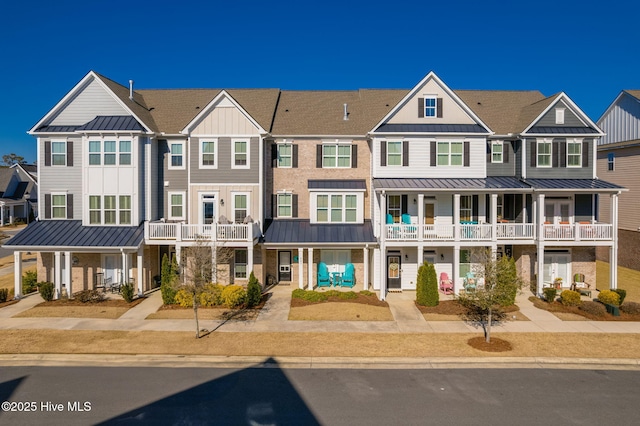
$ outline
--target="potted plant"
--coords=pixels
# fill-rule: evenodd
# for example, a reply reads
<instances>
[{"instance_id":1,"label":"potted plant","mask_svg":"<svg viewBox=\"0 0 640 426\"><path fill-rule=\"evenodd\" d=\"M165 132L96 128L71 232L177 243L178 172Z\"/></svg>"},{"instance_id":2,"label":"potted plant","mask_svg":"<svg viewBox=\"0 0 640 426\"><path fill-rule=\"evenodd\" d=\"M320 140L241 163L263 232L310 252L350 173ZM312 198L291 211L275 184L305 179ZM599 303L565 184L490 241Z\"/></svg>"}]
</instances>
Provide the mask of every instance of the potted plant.
<instances>
[{"instance_id":1,"label":"potted plant","mask_svg":"<svg viewBox=\"0 0 640 426\"><path fill-rule=\"evenodd\" d=\"M555 288L560 289L563 287L563 279L561 277L557 277L556 279L555 277L554 284Z\"/></svg>"}]
</instances>

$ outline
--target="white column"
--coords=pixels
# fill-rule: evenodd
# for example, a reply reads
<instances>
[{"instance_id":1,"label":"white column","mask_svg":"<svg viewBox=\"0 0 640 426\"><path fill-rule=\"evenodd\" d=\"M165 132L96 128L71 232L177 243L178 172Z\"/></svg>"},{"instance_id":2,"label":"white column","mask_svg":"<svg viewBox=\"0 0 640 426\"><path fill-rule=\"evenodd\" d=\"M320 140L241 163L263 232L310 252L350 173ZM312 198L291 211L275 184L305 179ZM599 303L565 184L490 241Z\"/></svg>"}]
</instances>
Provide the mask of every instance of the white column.
<instances>
[{"instance_id":1,"label":"white column","mask_svg":"<svg viewBox=\"0 0 640 426\"><path fill-rule=\"evenodd\" d=\"M369 277L369 251L367 247L363 248L363 260L364 266L363 264L364 281L363 288L364 290L368 290Z\"/></svg>"},{"instance_id":2,"label":"white column","mask_svg":"<svg viewBox=\"0 0 640 426\"><path fill-rule=\"evenodd\" d=\"M22 296L22 252L18 251L14 251L14 297L19 300Z\"/></svg>"},{"instance_id":3,"label":"white column","mask_svg":"<svg viewBox=\"0 0 640 426\"><path fill-rule=\"evenodd\" d=\"M248 280L249 275L253 270L253 263L254 247L250 245L247 249L247 270L246 275L247 273L247 278Z\"/></svg>"},{"instance_id":4,"label":"white column","mask_svg":"<svg viewBox=\"0 0 640 426\"><path fill-rule=\"evenodd\" d=\"M10 208L10 218L9 223L12 224L13 224L14 220L14 205L11 205Z\"/></svg>"},{"instance_id":5,"label":"white column","mask_svg":"<svg viewBox=\"0 0 640 426\"><path fill-rule=\"evenodd\" d=\"M538 295L542 294L543 283L544 277L544 244L539 242L537 249L537 293Z\"/></svg>"},{"instance_id":6,"label":"white column","mask_svg":"<svg viewBox=\"0 0 640 426\"><path fill-rule=\"evenodd\" d=\"M119 279L119 284L123 284L127 282L128 281L129 273L128 268L129 266L127 261L128 259L127 255L123 250L121 253L121 263L122 267L120 281Z\"/></svg>"},{"instance_id":7,"label":"white column","mask_svg":"<svg viewBox=\"0 0 640 426\"><path fill-rule=\"evenodd\" d=\"M609 267L610 271L609 283L610 289L617 289L617 276L618 254L618 194L611 194L611 208L612 230L612 235L613 239L610 251Z\"/></svg>"},{"instance_id":8,"label":"white column","mask_svg":"<svg viewBox=\"0 0 640 426\"><path fill-rule=\"evenodd\" d=\"M72 263L72 252L65 252L65 273L64 282L66 287L67 297L70 297L72 293L71 289L72 287L72 269L71 271Z\"/></svg>"},{"instance_id":9,"label":"white column","mask_svg":"<svg viewBox=\"0 0 640 426\"><path fill-rule=\"evenodd\" d=\"M460 193L455 193L454 196L454 209L453 213L454 221L454 241L460 241Z\"/></svg>"},{"instance_id":10,"label":"white column","mask_svg":"<svg viewBox=\"0 0 640 426\"><path fill-rule=\"evenodd\" d=\"M544 219L544 215L545 207L544 209L545 201L545 195L541 192L538 196L537 211L538 215L537 220L538 238L539 242L544 240L544 234L543 229L545 220Z\"/></svg>"},{"instance_id":11,"label":"white column","mask_svg":"<svg viewBox=\"0 0 640 426\"><path fill-rule=\"evenodd\" d=\"M313 248L308 248L308 290L313 290L314 285L313 284L313 275L314 271L313 264Z\"/></svg>"},{"instance_id":12,"label":"white column","mask_svg":"<svg viewBox=\"0 0 640 426\"><path fill-rule=\"evenodd\" d=\"M526 209L527 204L526 203L526 195L524 192L522 195L522 222L523 224L526 223L527 219L526 214L527 210Z\"/></svg>"},{"instance_id":13,"label":"white column","mask_svg":"<svg viewBox=\"0 0 640 426\"><path fill-rule=\"evenodd\" d=\"M424 239L424 222L425 224L424 217L424 194L420 193L419 195L418 193L418 240L421 241Z\"/></svg>"},{"instance_id":14,"label":"white column","mask_svg":"<svg viewBox=\"0 0 640 426\"><path fill-rule=\"evenodd\" d=\"M0 204L0 225L4 226L4 215L5 207L3 203L1 206Z\"/></svg>"},{"instance_id":15,"label":"white column","mask_svg":"<svg viewBox=\"0 0 640 426\"><path fill-rule=\"evenodd\" d=\"M492 235L492 241L497 241L497 204L498 194L496 193L492 193L491 196L491 213Z\"/></svg>"},{"instance_id":16,"label":"white column","mask_svg":"<svg viewBox=\"0 0 640 426\"><path fill-rule=\"evenodd\" d=\"M534 231L533 237L536 238L537 233L540 227L536 226L538 220L537 211L537 202L536 198L532 195L532 213L530 218L530 222L533 223Z\"/></svg>"},{"instance_id":17,"label":"white column","mask_svg":"<svg viewBox=\"0 0 640 426\"><path fill-rule=\"evenodd\" d=\"M141 297L144 295L144 285L143 281L144 277L144 271L143 256L144 250L143 246L139 246L137 253L137 282L138 296Z\"/></svg>"},{"instance_id":18,"label":"white column","mask_svg":"<svg viewBox=\"0 0 640 426\"><path fill-rule=\"evenodd\" d=\"M304 249L302 248L298 248L298 284L300 289L304 289Z\"/></svg>"},{"instance_id":19,"label":"white column","mask_svg":"<svg viewBox=\"0 0 640 426\"><path fill-rule=\"evenodd\" d=\"M379 269L376 269L376 275L380 280L379 290L380 288L379 300L386 300L387 282L387 271L386 248L386 195L383 191L381 195L381 207L380 234L380 238L379 261L378 260Z\"/></svg>"},{"instance_id":20,"label":"white column","mask_svg":"<svg viewBox=\"0 0 640 426\"><path fill-rule=\"evenodd\" d=\"M459 291L461 286L459 282L460 280L458 276L460 267L460 246L455 245L453 249L452 272L452 278L454 285L454 290L455 294L459 294Z\"/></svg>"},{"instance_id":21,"label":"white column","mask_svg":"<svg viewBox=\"0 0 640 426\"><path fill-rule=\"evenodd\" d=\"M56 251L54 254L54 283L55 291L54 298L57 299L60 297L61 291L61 252Z\"/></svg>"}]
</instances>

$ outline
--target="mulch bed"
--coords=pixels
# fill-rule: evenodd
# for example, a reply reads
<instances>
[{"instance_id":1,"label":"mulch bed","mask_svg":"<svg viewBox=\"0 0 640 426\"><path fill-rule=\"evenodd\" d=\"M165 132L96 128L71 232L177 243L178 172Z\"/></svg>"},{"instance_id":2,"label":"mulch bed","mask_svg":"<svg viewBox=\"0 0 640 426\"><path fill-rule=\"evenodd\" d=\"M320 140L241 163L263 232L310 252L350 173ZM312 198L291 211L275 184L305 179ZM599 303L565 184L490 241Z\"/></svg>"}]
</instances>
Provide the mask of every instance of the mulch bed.
<instances>
[{"instance_id":1,"label":"mulch bed","mask_svg":"<svg viewBox=\"0 0 640 426\"><path fill-rule=\"evenodd\" d=\"M379 300L375 294L371 295L365 295L358 293L357 298L351 299L343 299L337 296L329 296L327 300L319 301L309 301L298 298L291 298L291 307L302 307L311 305L331 302L344 303L350 303L363 304L372 306L383 307L388 307L388 302Z\"/></svg>"},{"instance_id":2,"label":"mulch bed","mask_svg":"<svg viewBox=\"0 0 640 426\"><path fill-rule=\"evenodd\" d=\"M511 351L513 348L510 342L499 338L493 337L491 338L489 343L487 343L485 337L473 337L467 341L468 345L476 349L486 352L504 352Z\"/></svg>"},{"instance_id":3,"label":"mulch bed","mask_svg":"<svg viewBox=\"0 0 640 426\"><path fill-rule=\"evenodd\" d=\"M531 296L528 300L532 301L535 307L553 313L568 313L578 315L593 321L640 321L640 315L628 314L620 311L620 316L614 316L608 313L603 316L597 316L584 311L575 306L566 306L556 300L552 303L549 303L535 296Z\"/></svg>"},{"instance_id":4,"label":"mulch bed","mask_svg":"<svg viewBox=\"0 0 640 426\"><path fill-rule=\"evenodd\" d=\"M50 301L45 301L35 306L36 307L57 307L80 306L89 306L112 307L124 307L131 308L137 305L146 299L144 298L136 298L130 303L125 302L123 299L106 299L102 301L98 302L82 302L78 300L74 299L61 299Z\"/></svg>"}]
</instances>

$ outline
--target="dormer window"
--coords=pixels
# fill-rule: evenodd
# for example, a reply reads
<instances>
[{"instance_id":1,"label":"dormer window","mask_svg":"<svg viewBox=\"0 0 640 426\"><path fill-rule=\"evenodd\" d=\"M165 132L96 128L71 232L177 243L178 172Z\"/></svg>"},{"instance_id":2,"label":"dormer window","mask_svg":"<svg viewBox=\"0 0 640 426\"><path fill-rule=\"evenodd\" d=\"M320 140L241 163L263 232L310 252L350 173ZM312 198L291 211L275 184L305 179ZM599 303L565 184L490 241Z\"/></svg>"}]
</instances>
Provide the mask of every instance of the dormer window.
<instances>
[{"instance_id":1,"label":"dormer window","mask_svg":"<svg viewBox=\"0 0 640 426\"><path fill-rule=\"evenodd\" d=\"M425 97L424 102L424 116L427 117L436 117L437 107L437 99L434 95L434 97Z\"/></svg>"},{"instance_id":2,"label":"dormer window","mask_svg":"<svg viewBox=\"0 0 640 426\"><path fill-rule=\"evenodd\" d=\"M556 125L560 125L564 124L565 120L565 108L556 108L555 111L555 123Z\"/></svg>"}]
</instances>

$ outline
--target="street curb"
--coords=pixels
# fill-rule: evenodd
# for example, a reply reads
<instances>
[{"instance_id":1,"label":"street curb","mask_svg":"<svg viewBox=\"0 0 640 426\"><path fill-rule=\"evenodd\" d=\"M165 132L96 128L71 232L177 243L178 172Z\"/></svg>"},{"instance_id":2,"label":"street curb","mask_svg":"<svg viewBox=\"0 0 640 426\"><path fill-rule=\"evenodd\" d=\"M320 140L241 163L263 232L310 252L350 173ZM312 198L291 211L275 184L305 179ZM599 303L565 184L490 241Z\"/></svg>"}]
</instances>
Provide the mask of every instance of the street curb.
<instances>
[{"instance_id":1,"label":"street curb","mask_svg":"<svg viewBox=\"0 0 640 426\"><path fill-rule=\"evenodd\" d=\"M89 366L96 367L154 367L177 368L201 368L205 367L224 368L342 369L518 369L577 369L640 370L640 359L612 358L567 358L545 357L285 357L243 356L161 355L152 355L142 354L138 355L70 354L0 354L0 366L30 366L53 367Z\"/></svg>"}]
</instances>

